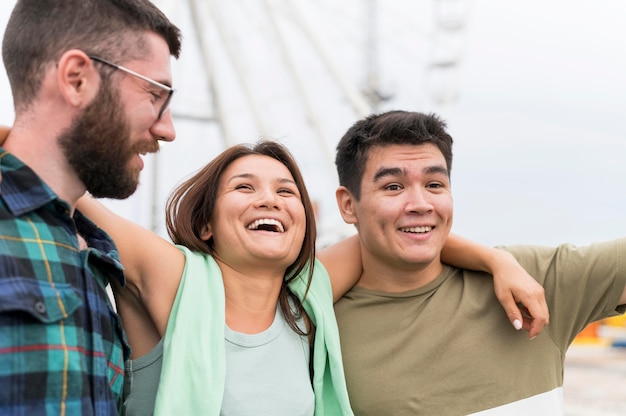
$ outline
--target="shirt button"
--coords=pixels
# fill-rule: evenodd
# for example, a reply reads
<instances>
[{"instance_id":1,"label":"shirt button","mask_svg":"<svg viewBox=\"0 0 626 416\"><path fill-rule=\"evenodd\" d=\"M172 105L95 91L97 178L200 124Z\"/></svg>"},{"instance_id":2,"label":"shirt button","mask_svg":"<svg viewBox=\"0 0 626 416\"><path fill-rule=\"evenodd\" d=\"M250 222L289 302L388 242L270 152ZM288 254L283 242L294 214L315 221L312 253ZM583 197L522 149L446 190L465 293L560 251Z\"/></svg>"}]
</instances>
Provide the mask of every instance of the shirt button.
<instances>
[{"instance_id":1,"label":"shirt button","mask_svg":"<svg viewBox=\"0 0 626 416\"><path fill-rule=\"evenodd\" d=\"M44 303L40 301L37 301L34 306L36 311L40 313L45 313L46 311L46 307Z\"/></svg>"}]
</instances>

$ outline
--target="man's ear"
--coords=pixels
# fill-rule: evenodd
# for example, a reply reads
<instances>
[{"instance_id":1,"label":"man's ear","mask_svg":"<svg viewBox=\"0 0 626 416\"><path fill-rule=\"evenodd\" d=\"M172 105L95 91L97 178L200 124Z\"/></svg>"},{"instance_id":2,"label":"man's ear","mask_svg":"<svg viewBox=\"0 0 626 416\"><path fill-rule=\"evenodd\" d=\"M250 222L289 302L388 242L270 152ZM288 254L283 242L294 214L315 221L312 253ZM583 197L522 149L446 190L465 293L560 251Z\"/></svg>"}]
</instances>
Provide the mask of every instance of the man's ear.
<instances>
[{"instance_id":1,"label":"man's ear","mask_svg":"<svg viewBox=\"0 0 626 416\"><path fill-rule=\"evenodd\" d=\"M75 107L84 107L92 101L99 91L101 79L98 71L93 62L83 51L76 49L66 51L57 62L57 77L58 87L62 96L63 96L67 103Z\"/></svg>"},{"instance_id":2,"label":"man's ear","mask_svg":"<svg viewBox=\"0 0 626 416\"><path fill-rule=\"evenodd\" d=\"M212 237L212 230L211 232L210 224L207 224L202 228L200 236L201 240L206 241L210 240Z\"/></svg>"},{"instance_id":3,"label":"man's ear","mask_svg":"<svg viewBox=\"0 0 626 416\"><path fill-rule=\"evenodd\" d=\"M344 221L348 224L357 224L357 218L355 212L355 207L356 201L354 197L348 189L341 185L336 191L336 198L338 207L341 215Z\"/></svg>"}]
</instances>

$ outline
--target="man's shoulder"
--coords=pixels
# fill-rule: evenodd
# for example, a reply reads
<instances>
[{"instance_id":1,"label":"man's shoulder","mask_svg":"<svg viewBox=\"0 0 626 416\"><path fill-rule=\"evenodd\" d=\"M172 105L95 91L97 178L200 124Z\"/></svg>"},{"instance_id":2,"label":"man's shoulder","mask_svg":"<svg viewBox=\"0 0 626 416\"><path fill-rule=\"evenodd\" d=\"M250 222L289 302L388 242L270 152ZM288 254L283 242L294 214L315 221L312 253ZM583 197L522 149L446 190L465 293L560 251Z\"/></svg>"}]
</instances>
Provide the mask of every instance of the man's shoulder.
<instances>
[{"instance_id":1,"label":"man's shoulder","mask_svg":"<svg viewBox=\"0 0 626 416\"><path fill-rule=\"evenodd\" d=\"M16 157L0 147L0 204L5 212L9 212L13 216L19 216L39 208L57 198L56 194L52 191L32 169L21 161Z\"/></svg>"}]
</instances>

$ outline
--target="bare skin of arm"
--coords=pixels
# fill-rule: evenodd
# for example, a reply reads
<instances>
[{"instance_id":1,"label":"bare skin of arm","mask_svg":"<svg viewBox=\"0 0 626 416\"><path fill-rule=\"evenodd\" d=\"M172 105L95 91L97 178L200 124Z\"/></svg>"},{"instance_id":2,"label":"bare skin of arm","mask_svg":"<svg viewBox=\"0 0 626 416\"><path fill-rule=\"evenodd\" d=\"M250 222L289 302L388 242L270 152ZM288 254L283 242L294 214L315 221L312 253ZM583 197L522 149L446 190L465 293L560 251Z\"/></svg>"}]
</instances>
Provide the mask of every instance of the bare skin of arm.
<instances>
[{"instance_id":1,"label":"bare skin of arm","mask_svg":"<svg viewBox=\"0 0 626 416\"><path fill-rule=\"evenodd\" d=\"M339 241L324 249L317 252L317 257L322 263L326 269L330 277L333 296L333 301L336 302L357 283L362 273L362 266L360 244L357 234Z\"/></svg>"},{"instance_id":2,"label":"bare skin of arm","mask_svg":"<svg viewBox=\"0 0 626 416\"><path fill-rule=\"evenodd\" d=\"M126 235L139 236L146 233L146 239L136 244L129 243L131 253L125 263L127 269L126 273L129 291L116 289L116 299L120 313L127 316L125 327L140 334L137 338L148 341L147 345L153 344L164 335L168 317L184 267L184 256L171 244L145 229L116 215L124 225L119 227L120 236L113 239L130 242ZM463 268L486 271L494 275L494 287L496 294L512 323L521 319L530 337L536 336L549 321L549 316L542 289L519 265L509 253L492 248L479 245L451 234L442 253L442 261ZM362 272L358 237L352 236L320 252L318 256L329 272L333 289L333 295L335 302L357 282ZM147 279L139 272L143 267L126 264L130 261L148 265L147 269L155 270L154 279ZM8 127L0 126L0 145L4 142L10 131ZM518 302L524 305L533 319L525 318L518 306ZM162 262L173 269L173 274L160 273L166 269L159 266ZM618 303L626 305L626 287ZM168 299L163 302L152 299L157 291L162 292L158 299ZM157 250L153 254L147 248L153 244ZM156 253L161 250L169 255L160 256ZM133 234L134 228L140 234ZM170 254L174 261L168 261ZM162 280L165 286L158 286Z\"/></svg>"},{"instance_id":3,"label":"bare skin of arm","mask_svg":"<svg viewBox=\"0 0 626 416\"><path fill-rule=\"evenodd\" d=\"M88 194L79 200L77 208L108 233L116 243L122 263L125 267L126 287L113 286L117 308L132 347L133 357L138 357L150 351L165 334L170 312L175 298L185 265L184 255L170 242L150 231L116 214Z\"/></svg>"},{"instance_id":4,"label":"bare skin of arm","mask_svg":"<svg viewBox=\"0 0 626 416\"><path fill-rule=\"evenodd\" d=\"M549 322L549 313L546 302L543 288L521 267L510 253L493 248L481 245L454 235L450 235L442 252L441 257L443 262L457 267L488 272L494 276L494 287L496 295L503 307L512 325L518 329L522 328L528 331L531 338L536 337ZM339 300L349 289L357 283L362 273L360 245L358 236L354 235L334 244L318 253L318 257L329 273L335 302ZM523 305L523 310L518 306L518 302Z\"/></svg>"},{"instance_id":5,"label":"bare skin of arm","mask_svg":"<svg viewBox=\"0 0 626 416\"><path fill-rule=\"evenodd\" d=\"M151 232L115 214L93 199L83 198L79 203L78 208L108 232L116 242L124 265L127 282L126 288L114 288L117 306L133 348L133 355L148 352L165 333L167 321L184 267L184 256L170 243ZM458 267L488 272L494 275L495 292L514 327L516 321L521 322L531 337L537 336L548 322L548 313L542 287L524 271L509 253L474 243L451 234L442 253L442 261ZM362 273L360 244L357 236L351 236L318 253L318 257L329 273L335 302L356 284ZM0 144L11 130L0 126ZM523 304L531 318L522 313L516 302ZM626 303L626 288L622 297L622 303Z\"/></svg>"}]
</instances>

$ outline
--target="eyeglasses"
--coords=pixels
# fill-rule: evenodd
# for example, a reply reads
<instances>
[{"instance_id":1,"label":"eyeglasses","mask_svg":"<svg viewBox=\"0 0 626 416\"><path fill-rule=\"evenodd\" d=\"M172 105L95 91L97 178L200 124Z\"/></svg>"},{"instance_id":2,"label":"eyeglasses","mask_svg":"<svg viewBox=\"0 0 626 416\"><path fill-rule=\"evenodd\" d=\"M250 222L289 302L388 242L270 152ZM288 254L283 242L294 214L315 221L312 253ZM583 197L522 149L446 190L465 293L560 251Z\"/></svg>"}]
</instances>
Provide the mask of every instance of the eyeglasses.
<instances>
[{"instance_id":1,"label":"eyeglasses","mask_svg":"<svg viewBox=\"0 0 626 416\"><path fill-rule=\"evenodd\" d=\"M176 90L173 88L142 75L125 67L111 62L103 58L93 55L89 55L90 59L107 65L131 75L149 83L150 84L158 87L164 90L168 93L160 109L159 110L157 120L160 120L163 114L167 109L171 100L172 96Z\"/></svg>"}]
</instances>

